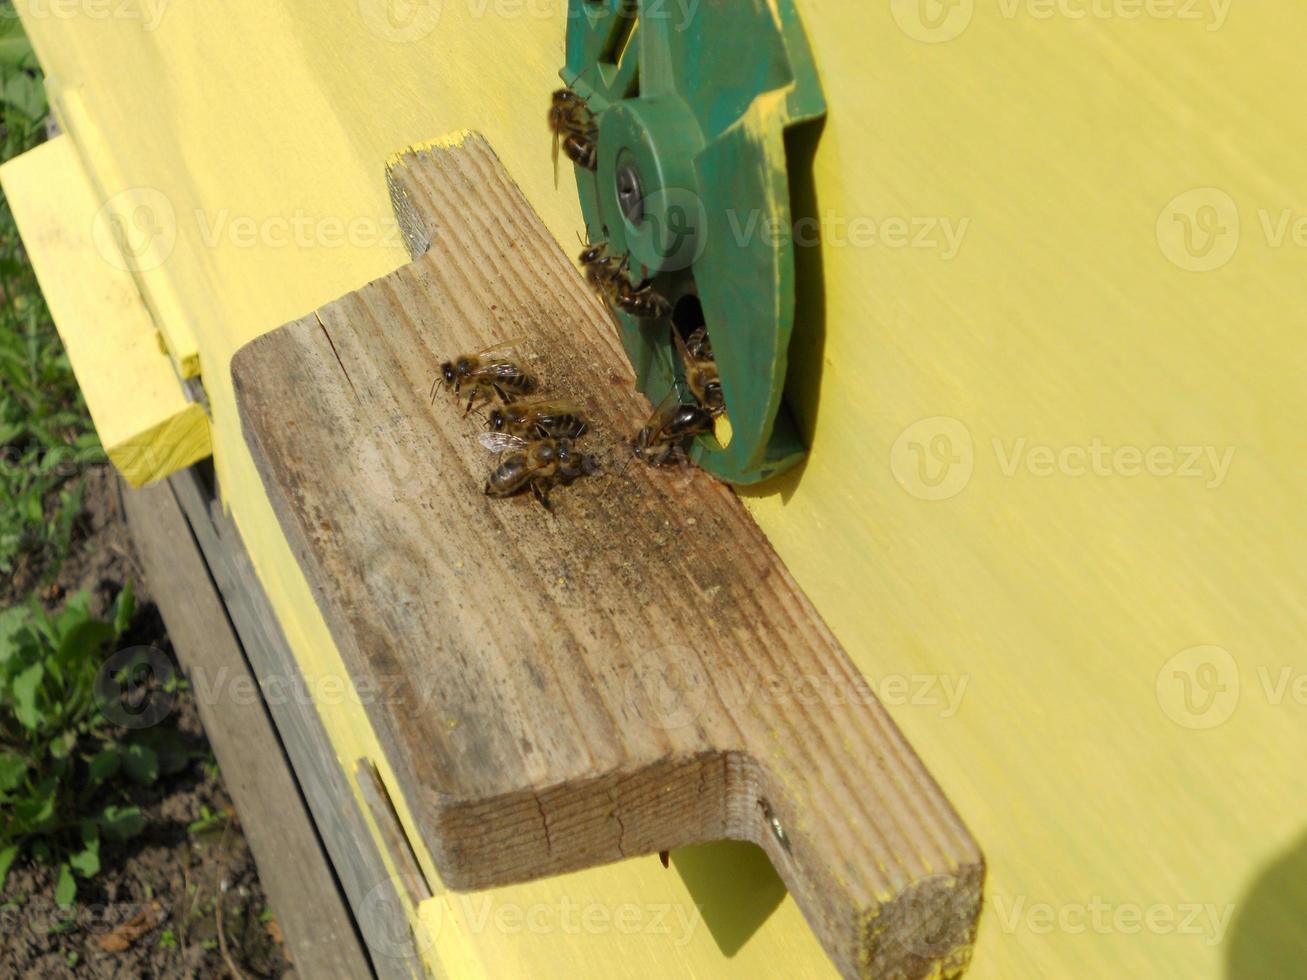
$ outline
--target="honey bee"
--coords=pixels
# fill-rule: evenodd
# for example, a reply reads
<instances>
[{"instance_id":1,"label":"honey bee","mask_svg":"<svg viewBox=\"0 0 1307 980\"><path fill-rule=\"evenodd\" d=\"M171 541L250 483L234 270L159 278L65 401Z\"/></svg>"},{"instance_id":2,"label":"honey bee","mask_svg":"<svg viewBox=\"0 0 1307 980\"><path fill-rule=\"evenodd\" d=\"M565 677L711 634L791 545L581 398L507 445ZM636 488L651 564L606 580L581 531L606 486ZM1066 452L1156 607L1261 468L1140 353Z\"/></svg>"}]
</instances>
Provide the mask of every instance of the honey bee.
<instances>
[{"instance_id":1,"label":"honey bee","mask_svg":"<svg viewBox=\"0 0 1307 980\"><path fill-rule=\"evenodd\" d=\"M570 86L553 92L548 117L549 128L553 134L553 159L556 184L558 172L558 159L560 144L566 156L578 166L591 171L597 170L597 129L594 116L587 103Z\"/></svg>"},{"instance_id":2,"label":"honey bee","mask_svg":"<svg viewBox=\"0 0 1307 980\"><path fill-rule=\"evenodd\" d=\"M661 319L671 313L671 304L648 284L638 288L631 285L627 280L623 279L619 284L614 302L617 307L627 313L641 319Z\"/></svg>"},{"instance_id":3,"label":"honey bee","mask_svg":"<svg viewBox=\"0 0 1307 980\"><path fill-rule=\"evenodd\" d=\"M511 360L490 355L511 346L510 342L487 348L474 354L461 355L440 365L440 373L433 383L431 397L433 404L439 387L449 385L458 397L464 388L472 389L464 414L469 413L479 399L489 403L496 395L504 403L510 402L513 398L531 394L537 387L536 379Z\"/></svg>"},{"instance_id":4,"label":"honey bee","mask_svg":"<svg viewBox=\"0 0 1307 980\"><path fill-rule=\"evenodd\" d=\"M529 402L511 402L489 412L488 423L493 432L506 432L511 435L523 438L557 438L578 439L588 431L588 425L576 406L568 402L540 400Z\"/></svg>"},{"instance_id":5,"label":"honey bee","mask_svg":"<svg viewBox=\"0 0 1307 980\"><path fill-rule=\"evenodd\" d=\"M698 403L715 419L725 412L724 398L720 378L706 329L701 327L692 332L688 338L682 338L680 331L673 327L673 337L685 367L686 382Z\"/></svg>"},{"instance_id":6,"label":"honey bee","mask_svg":"<svg viewBox=\"0 0 1307 980\"><path fill-rule=\"evenodd\" d=\"M629 314L642 319L659 319L671 313L671 304L646 281L637 286L632 283L629 276L630 258L629 253L620 260L608 255L606 242L586 246L579 258L591 287L611 305Z\"/></svg>"},{"instance_id":7,"label":"honey bee","mask_svg":"<svg viewBox=\"0 0 1307 980\"><path fill-rule=\"evenodd\" d=\"M700 326L683 339L687 350L691 356L697 359L714 360L714 355L710 339L705 326Z\"/></svg>"},{"instance_id":8,"label":"honey bee","mask_svg":"<svg viewBox=\"0 0 1307 980\"><path fill-rule=\"evenodd\" d=\"M490 475L484 489L486 495L500 498L512 496L529 488L537 501L547 510L552 510L548 495L549 489L560 484L567 484L597 471L599 462L595 456L578 452L571 439L542 439L530 441L504 433L484 433L479 439L485 447L504 456L502 461Z\"/></svg>"},{"instance_id":9,"label":"honey bee","mask_svg":"<svg viewBox=\"0 0 1307 980\"><path fill-rule=\"evenodd\" d=\"M592 244L585 240L583 249L578 259L585 272L588 283L601 296L605 295L611 281L615 274L617 260L609 256L607 242L603 242Z\"/></svg>"},{"instance_id":10,"label":"honey bee","mask_svg":"<svg viewBox=\"0 0 1307 980\"><path fill-rule=\"evenodd\" d=\"M637 434L633 442L634 455L654 467L686 460L683 444L690 438L711 431L713 426L712 416L702 406L679 403L673 392L653 414L645 425Z\"/></svg>"}]
</instances>

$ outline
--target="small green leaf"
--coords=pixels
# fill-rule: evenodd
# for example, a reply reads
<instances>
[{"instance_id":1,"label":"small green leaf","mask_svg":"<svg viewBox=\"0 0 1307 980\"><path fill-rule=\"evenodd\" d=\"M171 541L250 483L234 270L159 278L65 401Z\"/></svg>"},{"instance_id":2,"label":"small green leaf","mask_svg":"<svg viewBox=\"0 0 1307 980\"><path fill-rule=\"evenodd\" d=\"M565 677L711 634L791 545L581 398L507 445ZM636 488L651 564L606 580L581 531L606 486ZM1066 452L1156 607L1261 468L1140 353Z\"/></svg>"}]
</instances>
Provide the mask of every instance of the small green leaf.
<instances>
[{"instance_id":1,"label":"small green leaf","mask_svg":"<svg viewBox=\"0 0 1307 980\"><path fill-rule=\"evenodd\" d=\"M62 908L69 908L73 903L76 896L76 883L70 866L65 863L60 865L58 880L55 892L55 898L58 905Z\"/></svg>"},{"instance_id":2,"label":"small green leaf","mask_svg":"<svg viewBox=\"0 0 1307 980\"><path fill-rule=\"evenodd\" d=\"M122 757L123 768L128 776L134 781L142 785L150 785L158 779L159 773L159 758L155 751L140 743L134 743L128 747Z\"/></svg>"},{"instance_id":3,"label":"small green leaf","mask_svg":"<svg viewBox=\"0 0 1307 980\"><path fill-rule=\"evenodd\" d=\"M115 805L105 807L101 815L99 823L106 836L112 839L122 841L137 835L144 829L144 819L138 807L119 807Z\"/></svg>"},{"instance_id":4,"label":"small green leaf","mask_svg":"<svg viewBox=\"0 0 1307 980\"><path fill-rule=\"evenodd\" d=\"M200 818L187 825L187 832L191 835L199 835L211 832L225 826L227 819L226 813L222 811L212 812L206 805L202 805Z\"/></svg>"},{"instance_id":5,"label":"small green leaf","mask_svg":"<svg viewBox=\"0 0 1307 980\"><path fill-rule=\"evenodd\" d=\"M12 843L0 849L0 892L2 892L10 868L19 854L20 846L18 843Z\"/></svg>"},{"instance_id":6,"label":"small green leaf","mask_svg":"<svg viewBox=\"0 0 1307 980\"><path fill-rule=\"evenodd\" d=\"M88 879L94 877L100 870L100 861L99 857L100 839L98 828L93 821L84 821L81 826L83 846L82 850L70 856L69 864L80 877Z\"/></svg>"},{"instance_id":7,"label":"small green leaf","mask_svg":"<svg viewBox=\"0 0 1307 980\"><path fill-rule=\"evenodd\" d=\"M68 758L76 744L77 736L76 731L68 730L51 740L49 750L52 757L60 760Z\"/></svg>"},{"instance_id":8,"label":"small green leaf","mask_svg":"<svg viewBox=\"0 0 1307 980\"><path fill-rule=\"evenodd\" d=\"M26 630L27 610L20 606L7 609L0 613L0 665L4 664L20 650L21 646L20 637Z\"/></svg>"},{"instance_id":9,"label":"small green leaf","mask_svg":"<svg viewBox=\"0 0 1307 980\"><path fill-rule=\"evenodd\" d=\"M124 635L130 626L135 614L135 602L134 589L132 582L128 579L114 604L113 623L114 635L115 639L120 638Z\"/></svg>"},{"instance_id":10,"label":"small green leaf","mask_svg":"<svg viewBox=\"0 0 1307 980\"><path fill-rule=\"evenodd\" d=\"M37 704L37 695L45 672L42 663L38 662L30 665L15 677L12 686L12 690L15 702L14 711L20 723L30 731L36 731L45 720Z\"/></svg>"},{"instance_id":11,"label":"small green leaf","mask_svg":"<svg viewBox=\"0 0 1307 980\"><path fill-rule=\"evenodd\" d=\"M46 829L54 820L57 784L55 780L45 779L32 793L21 798L14 805L13 809L17 827L23 832L33 832Z\"/></svg>"},{"instance_id":12,"label":"small green leaf","mask_svg":"<svg viewBox=\"0 0 1307 980\"><path fill-rule=\"evenodd\" d=\"M61 662L71 665L85 664L113 639L113 629L109 624L95 620L82 620L69 623L59 645L58 657Z\"/></svg>"},{"instance_id":13,"label":"small green leaf","mask_svg":"<svg viewBox=\"0 0 1307 980\"><path fill-rule=\"evenodd\" d=\"M28 764L24 758L14 753L0 753L0 792L8 792L21 785L26 775Z\"/></svg>"},{"instance_id":14,"label":"small green leaf","mask_svg":"<svg viewBox=\"0 0 1307 980\"><path fill-rule=\"evenodd\" d=\"M185 743L176 731L165 728L156 727L140 734L140 740L158 755L160 776L171 776L183 771L191 760L191 755Z\"/></svg>"},{"instance_id":15,"label":"small green leaf","mask_svg":"<svg viewBox=\"0 0 1307 980\"><path fill-rule=\"evenodd\" d=\"M102 783L110 779L118 773L121 763L121 755L117 747L110 747L96 754L89 762L89 777L93 783Z\"/></svg>"}]
</instances>

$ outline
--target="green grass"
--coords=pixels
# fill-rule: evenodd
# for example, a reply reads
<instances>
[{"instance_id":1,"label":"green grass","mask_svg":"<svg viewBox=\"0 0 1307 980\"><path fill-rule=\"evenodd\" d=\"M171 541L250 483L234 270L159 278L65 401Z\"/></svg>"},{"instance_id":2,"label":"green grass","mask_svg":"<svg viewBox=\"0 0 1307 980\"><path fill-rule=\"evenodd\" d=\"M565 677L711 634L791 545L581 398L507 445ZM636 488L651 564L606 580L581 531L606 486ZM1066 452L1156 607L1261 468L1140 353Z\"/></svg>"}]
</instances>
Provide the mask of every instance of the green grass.
<instances>
[{"instance_id":1,"label":"green grass","mask_svg":"<svg viewBox=\"0 0 1307 980\"><path fill-rule=\"evenodd\" d=\"M38 570L38 578L49 579L69 552L76 519L81 509L84 466L104 460L103 452L89 420L77 384L23 248L8 202L0 198L0 577ZM7 160L42 142L48 109L40 72L19 22L7 0L0 7L0 159Z\"/></svg>"},{"instance_id":2,"label":"green grass","mask_svg":"<svg viewBox=\"0 0 1307 980\"><path fill-rule=\"evenodd\" d=\"M0 194L0 580L23 583L28 594L0 593L11 607L0 609L0 891L11 866L20 859L39 861L57 869L56 901L67 908L75 901L79 882L99 874L101 840L123 840L143 830L142 813L130 803L129 787L150 784L187 763L174 733L165 728L136 732L111 722L102 703L105 687L131 689L136 663L123 664L118 674L106 675L106 658L121 642L133 616L133 590L126 582L106 622L91 614L88 594L75 595L56 613L44 609L40 588L53 577L74 544L74 529L82 508L85 468L105 460L68 360L27 258L8 202ZM0 0L0 160L6 161L38 145L45 138L48 107L37 61L8 0Z\"/></svg>"},{"instance_id":3,"label":"green grass","mask_svg":"<svg viewBox=\"0 0 1307 980\"><path fill-rule=\"evenodd\" d=\"M107 621L91 615L87 593L77 595L57 614L46 613L37 603L0 612L0 892L11 865L22 856L57 868L56 902L64 908L74 904L80 879L93 879L101 870L101 840L127 840L144 830L144 818L126 790L132 784L147 786L184 768L191 760L175 732L161 726L134 731L112 721L109 708L122 696L140 692L140 677L149 660L128 650L115 662L106 659L122 640L134 615L133 589L128 584L120 594Z\"/></svg>"}]
</instances>

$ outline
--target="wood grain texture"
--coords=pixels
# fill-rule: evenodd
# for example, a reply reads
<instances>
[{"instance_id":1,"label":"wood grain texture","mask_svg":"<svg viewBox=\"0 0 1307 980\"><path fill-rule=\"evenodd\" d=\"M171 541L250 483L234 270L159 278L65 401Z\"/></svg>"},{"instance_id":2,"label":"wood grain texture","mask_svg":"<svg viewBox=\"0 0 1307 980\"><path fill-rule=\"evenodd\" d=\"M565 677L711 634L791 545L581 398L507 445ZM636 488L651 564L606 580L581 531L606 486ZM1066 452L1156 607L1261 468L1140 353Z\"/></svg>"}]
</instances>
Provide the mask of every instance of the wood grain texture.
<instances>
[{"instance_id":1,"label":"wood grain texture","mask_svg":"<svg viewBox=\"0 0 1307 980\"><path fill-rule=\"evenodd\" d=\"M1307 848L1307 771L1301 764L1303 713L1291 697L1273 699L1283 669L1307 674L1307 512L1302 505L1307 436L1302 420L1307 275L1291 235L1273 247L1284 208L1307 214L1307 115L1302 112L1307 4L1241 4L1207 21L1144 14L1072 19L1024 4L979 4L962 35L928 46L902 29L915 4L801 0L799 5L831 109L813 168L820 213L827 217L824 329L792 347L800 417L814 447L800 479L743 498L752 515L986 848L986 915L968 977L1182 976L1190 980L1292 975L1307 958L1307 932L1290 928L1307 902ZM48 75L81 86L104 143L90 154L107 192L144 184L166 193L180 218L178 246L162 268L203 353L221 489L300 669L309 681L341 673L338 651L277 521L243 439L227 366L239 346L407 262L400 237L251 243L229 231L236 219L387 222L391 211L378 163L413 139L473 125L482 130L557 240L572 252L581 217L569 178L556 187L541 115L542 94L557 84L566 19L502 14L513 5L434 3L406 37L379 36L360 11L387 5L281 0L227 7L173 3L152 32L138 18L51 17L48 2L16 2ZM421 936L429 964L458 976L815 978L827 967L789 899L731 956L702 928L681 945L661 936L478 931L454 915ZM1035 474L1015 452L1088 445L1097 436L1112 446L1238 448L1228 480ZM682 878L651 857L485 892L495 903L690 903ZM1220 187L1239 204L1244 238L1232 262L1211 274L1182 270L1158 247L1157 221L1176 194ZM1197 644L1219 644L1237 663L1243 694L1229 722L1201 731L1178 724L1159 695L1172 656ZM955 498L934 502L905 491L918 458L892 466L896 442L921 419L963 422L976 452L969 483ZM1129 911L1207 903L1235 911L1225 930L1094 928L1077 915L1099 897ZM882 230L891 218L969 223L958 249L938 226L923 248L854 240L850 220ZM344 765L377 752L363 709L351 700L319 710ZM882 680L907 674L969 683L949 709L891 696ZM724 889L743 876L723 858Z\"/></svg>"},{"instance_id":2,"label":"wood grain texture","mask_svg":"<svg viewBox=\"0 0 1307 980\"><path fill-rule=\"evenodd\" d=\"M149 585L186 674L195 683L200 716L258 866L261 881L280 924L296 968L304 976L349 980L371 975L370 965L304 802L295 777L261 698L251 698L245 693L257 688L202 554L168 482L124 494L124 507Z\"/></svg>"},{"instance_id":3,"label":"wood grain texture","mask_svg":"<svg viewBox=\"0 0 1307 980\"><path fill-rule=\"evenodd\" d=\"M480 137L405 155L392 168L392 191L411 241L431 243L412 264L246 346L233 361L233 376L248 441L271 498L355 681L389 694L368 700L369 714L420 834L450 888L479 888L553 874L691 843L726 838L755 841L766 850L837 966L848 976L921 976L959 973L969 958L980 901L984 861L969 834L733 493L701 473L628 466L620 439L648 416L609 319ZM476 442L477 425L446 398L431 406L426 395L441 359L511 338L523 338L523 351L550 393L580 400L596 424L590 448L607 460L607 472L556 493L553 517L526 498L492 502L481 491L492 460ZM414 233L413 214L426 221L427 236Z\"/></svg>"},{"instance_id":4,"label":"wood grain texture","mask_svg":"<svg viewBox=\"0 0 1307 980\"><path fill-rule=\"evenodd\" d=\"M264 694L265 703L332 868L369 953L373 973L384 980L408 980L425 975L409 931L399 890L406 884L403 875L389 875L310 694L310 690L253 569L240 534L195 466L167 480L187 519L242 646L249 669Z\"/></svg>"}]
</instances>

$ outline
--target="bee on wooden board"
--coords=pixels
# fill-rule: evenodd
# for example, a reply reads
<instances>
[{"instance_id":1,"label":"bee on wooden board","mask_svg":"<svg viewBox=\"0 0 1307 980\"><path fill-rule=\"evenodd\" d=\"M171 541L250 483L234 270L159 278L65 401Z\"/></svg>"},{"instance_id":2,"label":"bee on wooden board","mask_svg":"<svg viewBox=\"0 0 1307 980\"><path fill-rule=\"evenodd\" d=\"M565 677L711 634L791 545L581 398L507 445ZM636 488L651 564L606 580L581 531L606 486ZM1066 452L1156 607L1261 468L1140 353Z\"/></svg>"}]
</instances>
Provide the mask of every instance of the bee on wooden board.
<instances>
[{"instance_id":1,"label":"bee on wooden board","mask_svg":"<svg viewBox=\"0 0 1307 980\"><path fill-rule=\"evenodd\" d=\"M553 136L553 162L557 184L559 148L576 165L590 171L597 170L597 128L593 114L587 103L569 86L553 92L548 117L548 124Z\"/></svg>"},{"instance_id":2,"label":"bee on wooden board","mask_svg":"<svg viewBox=\"0 0 1307 980\"><path fill-rule=\"evenodd\" d=\"M578 439L588 431L588 425L577 406L565 401L536 400L527 402L512 402L489 411L487 422L492 432L503 432L522 438L557 438Z\"/></svg>"},{"instance_id":3,"label":"bee on wooden board","mask_svg":"<svg viewBox=\"0 0 1307 980\"><path fill-rule=\"evenodd\" d=\"M706 329L702 327L692 332L688 338L682 338L680 331L673 327L672 332L675 343L684 365L687 385L698 402L714 419L725 413L725 405L721 382Z\"/></svg>"},{"instance_id":4,"label":"bee on wooden board","mask_svg":"<svg viewBox=\"0 0 1307 980\"><path fill-rule=\"evenodd\" d=\"M607 242L586 245L579 258L591 287L612 306L638 318L647 319L660 319L671 312L671 304L646 281L637 286L629 278L630 253L619 260L607 253Z\"/></svg>"},{"instance_id":5,"label":"bee on wooden board","mask_svg":"<svg viewBox=\"0 0 1307 980\"><path fill-rule=\"evenodd\" d=\"M597 457L578 451L571 439L541 439L530 441L505 433L484 433L480 438L482 445L494 452L503 454L502 460L486 481L484 493L493 497L510 497L529 488L537 501L547 510L552 510L547 493L556 485L567 484L598 471Z\"/></svg>"},{"instance_id":6,"label":"bee on wooden board","mask_svg":"<svg viewBox=\"0 0 1307 980\"><path fill-rule=\"evenodd\" d=\"M533 392L537 389L537 380L511 359L491 356L512 346L513 341L483 349L473 354L463 354L440 364L440 373L433 383L431 397L433 404L439 387L449 385L457 398L465 388L471 389L464 415L470 412L478 400L489 403L497 396L501 402L507 403Z\"/></svg>"},{"instance_id":7,"label":"bee on wooden board","mask_svg":"<svg viewBox=\"0 0 1307 980\"><path fill-rule=\"evenodd\" d=\"M714 418L702 406L679 403L674 390L655 411L646 424L636 435L633 444L634 455L651 466L660 466L688 460L683 445L691 437L712 431Z\"/></svg>"}]
</instances>

